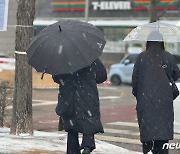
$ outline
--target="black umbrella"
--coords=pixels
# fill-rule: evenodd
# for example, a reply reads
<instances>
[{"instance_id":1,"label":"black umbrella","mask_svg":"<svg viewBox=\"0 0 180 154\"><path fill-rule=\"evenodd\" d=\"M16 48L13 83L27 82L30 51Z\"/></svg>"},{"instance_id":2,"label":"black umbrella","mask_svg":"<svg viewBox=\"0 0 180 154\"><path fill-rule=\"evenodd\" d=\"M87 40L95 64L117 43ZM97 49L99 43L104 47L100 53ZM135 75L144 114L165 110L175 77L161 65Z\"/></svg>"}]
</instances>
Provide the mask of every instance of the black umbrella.
<instances>
[{"instance_id":1,"label":"black umbrella","mask_svg":"<svg viewBox=\"0 0 180 154\"><path fill-rule=\"evenodd\" d=\"M54 75L71 73L88 66L96 59L101 55L106 42L104 38L103 33L97 28L91 24L75 20L62 20L58 22L47 27L37 34L33 39L27 51L28 63L33 67L39 72L43 72L48 73Z\"/></svg>"}]
</instances>

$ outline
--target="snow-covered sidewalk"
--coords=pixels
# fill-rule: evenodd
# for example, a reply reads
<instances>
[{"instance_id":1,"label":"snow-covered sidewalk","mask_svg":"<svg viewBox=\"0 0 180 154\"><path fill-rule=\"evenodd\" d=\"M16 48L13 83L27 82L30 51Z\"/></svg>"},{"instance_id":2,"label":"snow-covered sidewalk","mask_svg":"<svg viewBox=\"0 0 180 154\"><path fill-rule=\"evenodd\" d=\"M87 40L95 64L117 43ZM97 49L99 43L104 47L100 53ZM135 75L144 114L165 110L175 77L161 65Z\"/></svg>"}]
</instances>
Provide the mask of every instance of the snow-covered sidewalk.
<instances>
[{"instance_id":1,"label":"snow-covered sidewalk","mask_svg":"<svg viewBox=\"0 0 180 154\"><path fill-rule=\"evenodd\" d=\"M17 136L9 134L10 129L8 128L0 128L0 152L5 154L12 153L16 153L20 154L22 152L26 152L35 150L44 151L45 151L51 154L60 153L64 154L66 150L66 134L53 133L47 132L38 131L34 131L34 136L25 135L25 134ZM140 153L128 150L111 144L102 141L96 140L96 149L91 153L98 154L118 154L116 153L123 154L140 154Z\"/></svg>"}]
</instances>

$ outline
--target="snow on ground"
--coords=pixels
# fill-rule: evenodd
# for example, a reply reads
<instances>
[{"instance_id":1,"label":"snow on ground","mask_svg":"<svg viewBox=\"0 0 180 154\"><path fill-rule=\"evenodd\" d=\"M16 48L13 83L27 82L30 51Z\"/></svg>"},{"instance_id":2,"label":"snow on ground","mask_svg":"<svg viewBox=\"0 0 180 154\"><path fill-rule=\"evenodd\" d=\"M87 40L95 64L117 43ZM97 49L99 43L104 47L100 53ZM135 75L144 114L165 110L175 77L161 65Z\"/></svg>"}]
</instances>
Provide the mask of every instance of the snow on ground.
<instances>
[{"instance_id":1,"label":"snow on ground","mask_svg":"<svg viewBox=\"0 0 180 154\"><path fill-rule=\"evenodd\" d=\"M3 153L12 153L17 152L19 153L25 151L39 150L43 150L52 151L49 153L53 153L53 151L62 151L62 153L65 153L66 149L66 136L65 132L64 134L45 132L39 131L34 131L34 136L31 136L27 134L19 135L20 136L10 135L9 133L10 129L8 128L0 128L0 152ZM140 153L132 151L107 143L102 141L96 140L96 150L94 150L92 154L118 154L116 153L123 154L140 154Z\"/></svg>"}]
</instances>

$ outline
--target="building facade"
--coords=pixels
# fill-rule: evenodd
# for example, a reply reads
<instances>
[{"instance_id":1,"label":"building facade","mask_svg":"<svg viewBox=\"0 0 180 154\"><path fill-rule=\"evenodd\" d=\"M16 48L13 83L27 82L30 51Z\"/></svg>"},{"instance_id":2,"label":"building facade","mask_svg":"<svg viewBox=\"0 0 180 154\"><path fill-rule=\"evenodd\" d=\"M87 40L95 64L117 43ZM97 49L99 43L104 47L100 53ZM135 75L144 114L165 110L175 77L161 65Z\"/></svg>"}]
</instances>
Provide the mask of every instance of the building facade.
<instances>
[{"instance_id":1,"label":"building facade","mask_svg":"<svg viewBox=\"0 0 180 154\"><path fill-rule=\"evenodd\" d=\"M142 24L148 23L150 19L150 5L151 0L85 0L38 0L37 3L36 20L34 21L35 29L38 33L38 26L40 30L44 26L48 25L57 21L63 18L76 19L89 22L101 29L103 31L106 38L107 42L104 52L115 53L120 53L128 51L129 46L134 46L134 44L130 43L126 44L122 41L128 33L135 27ZM172 0L159 0L156 7L157 13L161 20L167 23L170 23L175 25L180 26L180 1ZM178 43L167 43L166 46L167 50L175 54L180 54L180 48ZM141 46L143 48L145 45L141 43L136 43L135 46ZM88 10L85 8L88 1Z\"/></svg>"},{"instance_id":2,"label":"building facade","mask_svg":"<svg viewBox=\"0 0 180 154\"><path fill-rule=\"evenodd\" d=\"M36 15L34 25L35 34L40 31L44 27L57 21L63 18L70 19L75 19L83 21L87 21L91 23L101 29L104 33L107 43L104 52L109 53L120 53L127 52L129 46L134 46L134 44L125 44L123 41L124 37L135 27L142 24L148 23L150 19L150 0L36 0ZM0 32L0 52L4 52L8 54L13 54L15 46L15 30L16 20L17 2L19 1L13 0L9 0L9 11L8 26L8 30L4 32ZM165 22L180 26L180 0L158 0L158 3L156 7L157 13L161 20ZM167 49L171 52L176 54L180 54L180 45L176 43L166 44ZM135 44L135 46L141 46L143 49L143 44ZM88 9L85 8L88 1Z\"/></svg>"}]
</instances>

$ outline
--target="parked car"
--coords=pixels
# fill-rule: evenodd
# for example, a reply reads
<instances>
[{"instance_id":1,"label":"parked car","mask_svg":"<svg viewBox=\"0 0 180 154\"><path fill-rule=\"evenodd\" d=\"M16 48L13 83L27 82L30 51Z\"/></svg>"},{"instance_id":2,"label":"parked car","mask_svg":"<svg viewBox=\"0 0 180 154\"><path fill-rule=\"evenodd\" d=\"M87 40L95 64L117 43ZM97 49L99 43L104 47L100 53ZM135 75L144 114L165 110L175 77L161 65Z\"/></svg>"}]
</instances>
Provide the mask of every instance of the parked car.
<instances>
[{"instance_id":1,"label":"parked car","mask_svg":"<svg viewBox=\"0 0 180 154\"><path fill-rule=\"evenodd\" d=\"M13 58L7 57L9 56L3 55L1 53L0 58L0 71L7 70L14 70L15 68L15 59Z\"/></svg>"},{"instance_id":2,"label":"parked car","mask_svg":"<svg viewBox=\"0 0 180 154\"><path fill-rule=\"evenodd\" d=\"M122 83L131 83L132 81L132 74L135 61L139 54L129 54L123 58L120 62L121 63L111 65L108 75L108 80L112 83L110 84L116 85L120 85Z\"/></svg>"},{"instance_id":3,"label":"parked car","mask_svg":"<svg viewBox=\"0 0 180 154\"><path fill-rule=\"evenodd\" d=\"M137 53L132 53L130 54L129 54L123 58L120 62L121 63L111 65L108 75L108 79L112 85L120 85L122 83L126 83L131 84L132 82L132 74L134 66L135 61L139 54ZM180 55L174 55L175 58L179 67L180 67Z\"/></svg>"},{"instance_id":4,"label":"parked car","mask_svg":"<svg viewBox=\"0 0 180 154\"><path fill-rule=\"evenodd\" d=\"M174 101L173 103L174 107L174 130L176 133L180 133L180 96L178 96ZM180 92L180 81L179 79L176 83L177 86Z\"/></svg>"}]
</instances>

